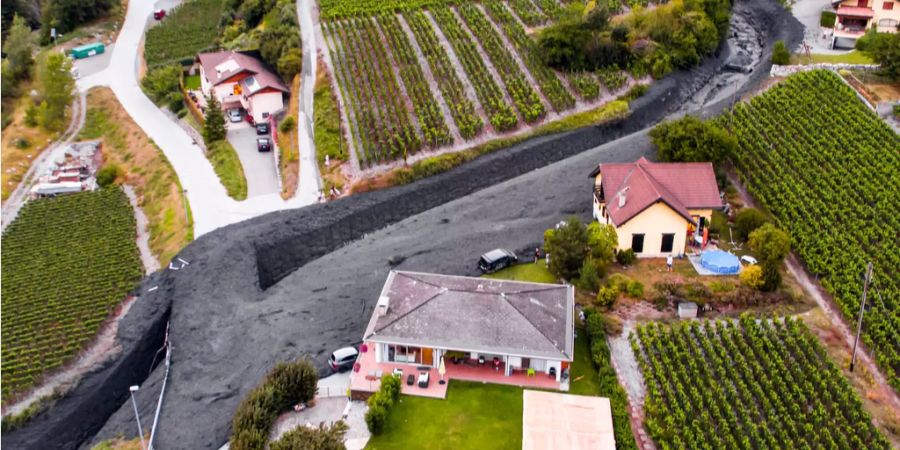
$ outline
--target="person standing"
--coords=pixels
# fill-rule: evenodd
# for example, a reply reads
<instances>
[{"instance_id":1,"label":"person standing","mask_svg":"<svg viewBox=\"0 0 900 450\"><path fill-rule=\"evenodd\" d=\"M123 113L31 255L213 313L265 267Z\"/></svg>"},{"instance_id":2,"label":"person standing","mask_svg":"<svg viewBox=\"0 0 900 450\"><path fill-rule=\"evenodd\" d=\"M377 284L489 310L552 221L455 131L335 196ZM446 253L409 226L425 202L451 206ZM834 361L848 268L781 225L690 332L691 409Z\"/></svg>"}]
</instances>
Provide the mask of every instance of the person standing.
<instances>
[{"instance_id":1,"label":"person standing","mask_svg":"<svg viewBox=\"0 0 900 450\"><path fill-rule=\"evenodd\" d=\"M540 249L541 248L537 247L535 249L535 261L534 259L535 264L537 264L541 258Z\"/></svg>"},{"instance_id":2,"label":"person standing","mask_svg":"<svg viewBox=\"0 0 900 450\"><path fill-rule=\"evenodd\" d=\"M669 254L666 259L667 272L671 272L673 269L673 263L674 263L672 254Z\"/></svg>"}]
</instances>

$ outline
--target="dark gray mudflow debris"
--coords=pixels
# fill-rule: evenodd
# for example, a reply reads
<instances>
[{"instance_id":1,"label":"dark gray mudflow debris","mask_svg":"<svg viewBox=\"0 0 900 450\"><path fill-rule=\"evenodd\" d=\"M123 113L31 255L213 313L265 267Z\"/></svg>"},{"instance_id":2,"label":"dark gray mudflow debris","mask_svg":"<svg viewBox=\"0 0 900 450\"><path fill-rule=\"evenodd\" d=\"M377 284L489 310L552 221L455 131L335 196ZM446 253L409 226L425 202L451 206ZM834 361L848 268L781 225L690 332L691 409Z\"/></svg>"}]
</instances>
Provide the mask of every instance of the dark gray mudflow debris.
<instances>
[{"instance_id":1,"label":"dark gray mudflow debris","mask_svg":"<svg viewBox=\"0 0 900 450\"><path fill-rule=\"evenodd\" d=\"M155 447L162 449L216 449L228 439L231 415L241 399L276 361L309 354L324 370L325 355L333 349L359 340L378 291L390 267L455 274L474 274L477 256L497 246L521 251L534 247L544 230L567 214L589 217L590 185L586 174L601 161L630 161L642 155L653 156L644 128L673 113L695 112L707 115L719 113L732 99L756 88L769 72L768 54L774 41L782 38L790 45L800 42L802 27L773 0L738 0L733 21L742 31L731 36L718 55L692 71L677 73L653 84L648 93L633 103L633 114L625 121L532 140L483 157L444 174L404 186L299 209L274 213L215 231L190 244L179 256L192 264L179 271L166 270L143 282L139 297L120 327L120 352L103 367L85 376L72 392L20 430L2 435L2 446L11 449L74 449L114 436L136 437L135 424L126 386L141 383L137 397L145 431L151 424L165 368L160 364L146 376L162 338L168 314L173 350L172 364ZM723 72L722 65L737 49L747 49L756 66L750 74Z\"/></svg>"}]
</instances>

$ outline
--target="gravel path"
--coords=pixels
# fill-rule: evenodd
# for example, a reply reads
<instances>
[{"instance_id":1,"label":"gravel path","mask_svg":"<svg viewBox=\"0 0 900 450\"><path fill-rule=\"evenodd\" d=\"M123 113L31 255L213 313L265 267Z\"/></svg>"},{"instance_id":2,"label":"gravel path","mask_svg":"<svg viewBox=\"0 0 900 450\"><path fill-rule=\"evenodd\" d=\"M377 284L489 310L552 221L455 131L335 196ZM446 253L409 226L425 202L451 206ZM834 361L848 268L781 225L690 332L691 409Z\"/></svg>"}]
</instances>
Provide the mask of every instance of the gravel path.
<instances>
[{"instance_id":1,"label":"gravel path","mask_svg":"<svg viewBox=\"0 0 900 450\"><path fill-rule=\"evenodd\" d=\"M630 344L629 336L634 329L636 324L634 320L628 320L623 323L622 332L617 336L611 336L607 338L608 344L610 349L611 361L619 381L623 386L628 396L629 410L632 430L636 435L636 439L640 449L645 450L655 450L656 446L644 428L644 399L646 393L642 375L635 356Z\"/></svg>"},{"instance_id":2,"label":"gravel path","mask_svg":"<svg viewBox=\"0 0 900 450\"><path fill-rule=\"evenodd\" d=\"M157 271L160 267L160 263L153 254L149 246L149 234L147 230L148 222L147 217L139 205L138 200L133 188L127 184L121 187L126 194L132 207L136 221L137 243L140 253L141 260L144 267L145 274L149 274Z\"/></svg>"}]
</instances>

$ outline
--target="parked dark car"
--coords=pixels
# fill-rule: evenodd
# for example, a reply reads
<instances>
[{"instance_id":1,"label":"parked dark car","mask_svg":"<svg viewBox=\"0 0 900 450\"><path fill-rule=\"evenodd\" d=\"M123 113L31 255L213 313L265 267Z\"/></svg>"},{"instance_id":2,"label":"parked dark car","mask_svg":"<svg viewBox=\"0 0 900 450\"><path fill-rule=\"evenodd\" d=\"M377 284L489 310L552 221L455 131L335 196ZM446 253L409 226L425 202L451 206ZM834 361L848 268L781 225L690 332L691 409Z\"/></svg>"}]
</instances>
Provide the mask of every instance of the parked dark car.
<instances>
[{"instance_id":1,"label":"parked dark car","mask_svg":"<svg viewBox=\"0 0 900 450\"><path fill-rule=\"evenodd\" d=\"M328 363L329 366L333 372L342 372L352 368L359 354L357 349L353 347L345 347L337 350L332 353L329 358Z\"/></svg>"},{"instance_id":2,"label":"parked dark car","mask_svg":"<svg viewBox=\"0 0 900 450\"><path fill-rule=\"evenodd\" d=\"M261 152L266 152L271 151L271 140L267 137L263 138L258 138L257 141L258 151Z\"/></svg>"},{"instance_id":3,"label":"parked dark car","mask_svg":"<svg viewBox=\"0 0 900 450\"><path fill-rule=\"evenodd\" d=\"M260 122L255 124L256 130L256 134L259 135L268 135L269 133L269 123L267 122Z\"/></svg>"},{"instance_id":4,"label":"parked dark car","mask_svg":"<svg viewBox=\"0 0 900 450\"><path fill-rule=\"evenodd\" d=\"M153 12L153 18L158 21L161 20L166 17L166 11L163 9L158 9Z\"/></svg>"},{"instance_id":5,"label":"parked dark car","mask_svg":"<svg viewBox=\"0 0 900 450\"><path fill-rule=\"evenodd\" d=\"M504 249L496 249L482 255L478 264L480 270L484 273L491 273L512 265L518 262L518 258L514 252Z\"/></svg>"}]
</instances>

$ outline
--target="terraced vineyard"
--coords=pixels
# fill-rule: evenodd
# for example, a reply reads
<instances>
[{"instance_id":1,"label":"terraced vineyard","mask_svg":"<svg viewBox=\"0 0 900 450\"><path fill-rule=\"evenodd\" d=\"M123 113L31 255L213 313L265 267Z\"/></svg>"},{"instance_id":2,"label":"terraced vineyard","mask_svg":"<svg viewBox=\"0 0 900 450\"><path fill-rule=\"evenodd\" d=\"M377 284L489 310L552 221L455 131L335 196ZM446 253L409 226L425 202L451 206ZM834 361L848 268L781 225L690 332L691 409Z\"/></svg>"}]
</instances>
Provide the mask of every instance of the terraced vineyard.
<instances>
[{"instance_id":1,"label":"terraced vineyard","mask_svg":"<svg viewBox=\"0 0 900 450\"><path fill-rule=\"evenodd\" d=\"M873 425L861 402L814 336L802 322L794 320L760 321L746 315L738 322L679 322L671 326L654 323L638 327L631 342L647 387L645 426L660 448L685 449L837 448L842 449L889 449L890 445Z\"/></svg>"},{"instance_id":2,"label":"terraced vineyard","mask_svg":"<svg viewBox=\"0 0 900 450\"><path fill-rule=\"evenodd\" d=\"M143 276L135 239L135 224L130 204L124 193L118 189L105 189L97 192L29 202L2 236L2 335L2 396L5 400L32 387L46 371L60 367L81 350L97 333L101 324Z\"/></svg>"},{"instance_id":3,"label":"terraced vineyard","mask_svg":"<svg viewBox=\"0 0 900 450\"><path fill-rule=\"evenodd\" d=\"M147 31L144 47L144 55L148 68L152 68L192 60L196 57L197 53L210 49L213 44L218 33L218 23L223 11L223 0L190 0L169 12L168 17L157 25Z\"/></svg>"},{"instance_id":4,"label":"terraced vineyard","mask_svg":"<svg viewBox=\"0 0 900 450\"><path fill-rule=\"evenodd\" d=\"M445 0L397 0L384 2L339 0L323 0L320 4L326 43L344 107L342 112L351 134L356 159L362 169L409 157L425 149L466 148L483 141L481 135L486 132L491 136L524 129L541 122L596 107L611 99L621 86L603 86L595 74L561 74L544 65L531 32L537 27L547 25L563 11L564 6L557 0L486 0L483 4ZM629 80L622 76L623 86Z\"/></svg>"},{"instance_id":5,"label":"terraced vineyard","mask_svg":"<svg viewBox=\"0 0 900 450\"><path fill-rule=\"evenodd\" d=\"M734 112L719 119L737 138L741 148L735 159L736 168L748 191L778 218L779 225L790 232L794 247L811 273L816 274L851 323L855 325L858 316L862 289L862 275L869 260L875 265L874 287L870 292L864 324L864 340L895 389L900 390L900 281L896 273L900 263L900 167L900 137L858 100L853 90L831 71L813 71L794 75L750 102L738 105Z\"/></svg>"}]
</instances>

